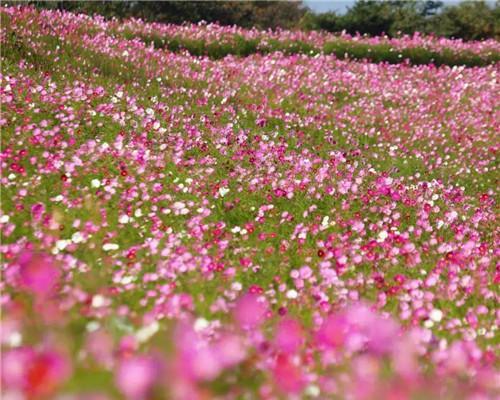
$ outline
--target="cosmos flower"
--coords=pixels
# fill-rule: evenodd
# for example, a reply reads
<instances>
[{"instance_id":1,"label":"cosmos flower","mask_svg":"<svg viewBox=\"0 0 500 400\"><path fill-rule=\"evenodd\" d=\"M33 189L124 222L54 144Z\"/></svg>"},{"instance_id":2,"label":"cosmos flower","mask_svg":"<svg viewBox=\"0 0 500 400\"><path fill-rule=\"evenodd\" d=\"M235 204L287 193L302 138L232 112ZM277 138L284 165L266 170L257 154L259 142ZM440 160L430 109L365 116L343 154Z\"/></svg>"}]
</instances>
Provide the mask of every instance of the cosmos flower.
<instances>
[{"instance_id":1,"label":"cosmos flower","mask_svg":"<svg viewBox=\"0 0 500 400\"><path fill-rule=\"evenodd\" d=\"M61 275L60 269L55 264L51 256L43 253L37 253L27 250L20 255L18 260L20 281L22 286L27 290L36 296L43 298L51 294L55 291Z\"/></svg>"}]
</instances>

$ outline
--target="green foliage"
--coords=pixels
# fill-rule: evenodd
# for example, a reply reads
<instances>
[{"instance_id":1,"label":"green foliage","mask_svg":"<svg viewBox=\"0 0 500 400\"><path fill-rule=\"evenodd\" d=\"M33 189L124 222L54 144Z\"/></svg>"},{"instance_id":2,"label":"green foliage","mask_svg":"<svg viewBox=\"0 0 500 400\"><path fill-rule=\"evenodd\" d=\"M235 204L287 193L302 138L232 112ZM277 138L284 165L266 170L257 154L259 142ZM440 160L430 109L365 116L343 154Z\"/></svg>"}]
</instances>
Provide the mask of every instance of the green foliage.
<instances>
[{"instance_id":1,"label":"green foliage","mask_svg":"<svg viewBox=\"0 0 500 400\"><path fill-rule=\"evenodd\" d=\"M121 18L130 17L137 17L149 21L180 24L184 22L217 22L223 25L236 25L249 28L256 27L264 29L281 27L282 28L295 28L306 11L301 1L226 1L222 2L214 1L134 1L130 2L122 1L54 1L50 2L38 1L28 1L33 5L43 8L54 8L91 14L97 13L108 18L115 17Z\"/></svg>"},{"instance_id":2,"label":"green foliage","mask_svg":"<svg viewBox=\"0 0 500 400\"><path fill-rule=\"evenodd\" d=\"M334 12L327 12L319 14L307 13L303 18L301 22L301 28L308 30L324 30L330 32L334 32L339 31L341 27L340 22L341 16L339 16Z\"/></svg>"},{"instance_id":3,"label":"green foliage","mask_svg":"<svg viewBox=\"0 0 500 400\"><path fill-rule=\"evenodd\" d=\"M302 18L301 25L302 29L319 29L331 32L345 31L351 34L361 33L376 36L386 33L391 37L418 32L447 37L461 38L467 40L476 40L500 37L500 8L498 0L493 8L483 1L465 1L457 5L443 7L443 2L434 0L420 1L410 0L406 1L400 0L381 1L369 0L360 0L342 16L331 12L316 15L309 13Z\"/></svg>"},{"instance_id":4,"label":"green foliage","mask_svg":"<svg viewBox=\"0 0 500 400\"><path fill-rule=\"evenodd\" d=\"M387 62L393 64L405 62L415 65L433 64L438 65L446 65L450 66L461 65L468 67L482 66L499 62L500 58L500 54L491 54L487 57L481 56L468 52L455 53L447 48L439 52L420 47L406 48L398 50L387 44L371 45L349 41L336 40L336 41L326 43L323 49L325 54L333 54L340 58L361 59L365 59L374 62Z\"/></svg>"},{"instance_id":5,"label":"green foliage","mask_svg":"<svg viewBox=\"0 0 500 400\"><path fill-rule=\"evenodd\" d=\"M115 17L119 18L138 17L148 21L180 24L186 22L217 22L223 25L235 25L247 28L255 27L260 29L277 28L318 30L376 35L386 34L392 37L419 32L440 36L476 40L491 38L500 38L500 4L498 0L493 7L482 0L474 1L468 0L456 5L443 7L443 2L436 0L389 0L385 1L369 0L358 0L343 16L332 12L314 14L302 5L301 1L169 1L134 1L130 2L110 1L27 1L22 4L30 4L42 8L58 9L91 14L100 14L107 18ZM210 50L219 57L223 57L225 52L223 48ZM7 1L2 4L21 4L19 1ZM199 47L195 50L200 54L207 51ZM155 43L155 46L164 47L164 43ZM176 42L167 44L176 48ZM250 50L245 50L242 54L250 54ZM251 47L251 43L240 43Z\"/></svg>"},{"instance_id":6,"label":"green foliage","mask_svg":"<svg viewBox=\"0 0 500 400\"><path fill-rule=\"evenodd\" d=\"M437 8L441 6L441 2L431 1L419 2L412 0L407 1L395 0L389 1L359 0L344 15L338 15L334 12L330 12L317 15L308 14L303 20L303 28L310 29L319 29L332 32L343 31L351 34L362 33L360 34L379 35L384 33L393 36L402 33L410 33L423 30L425 17L432 14Z\"/></svg>"},{"instance_id":7,"label":"green foliage","mask_svg":"<svg viewBox=\"0 0 500 400\"><path fill-rule=\"evenodd\" d=\"M360 0L349 10L344 17L340 19L340 26L349 33L354 34L357 32L362 32L373 36L382 33L388 33L395 19L396 6L392 3L384 2L380 2L373 0Z\"/></svg>"},{"instance_id":8,"label":"green foliage","mask_svg":"<svg viewBox=\"0 0 500 400\"><path fill-rule=\"evenodd\" d=\"M435 33L440 36L463 38L469 40L478 40L493 37L500 38L500 9L498 1L493 10L483 1L466 1L454 7L446 7L441 14L434 16Z\"/></svg>"}]
</instances>

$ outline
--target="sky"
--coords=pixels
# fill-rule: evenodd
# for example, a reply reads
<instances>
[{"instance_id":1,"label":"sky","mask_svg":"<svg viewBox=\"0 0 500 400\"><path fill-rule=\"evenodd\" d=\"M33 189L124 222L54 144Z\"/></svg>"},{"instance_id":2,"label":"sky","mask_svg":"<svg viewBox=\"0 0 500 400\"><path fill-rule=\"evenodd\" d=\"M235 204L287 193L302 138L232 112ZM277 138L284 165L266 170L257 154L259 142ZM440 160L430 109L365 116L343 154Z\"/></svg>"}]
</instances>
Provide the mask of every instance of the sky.
<instances>
[{"instance_id":1,"label":"sky","mask_svg":"<svg viewBox=\"0 0 500 400\"><path fill-rule=\"evenodd\" d=\"M302 2L315 12L322 13L320 12L335 11L341 13L346 11L348 7L352 6L355 2L355 0L340 0L332 1L322 0L324 1L316 0L306 0Z\"/></svg>"},{"instance_id":2,"label":"sky","mask_svg":"<svg viewBox=\"0 0 500 400\"><path fill-rule=\"evenodd\" d=\"M314 11L319 13L324 12L330 11L334 11L338 13L343 13L347 11L347 8L352 6L355 2L355 0L303 0L304 4L306 5ZM460 3L460 0L442 0L445 5L454 5ZM487 3L494 3L494 1L487 1Z\"/></svg>"}]
</instances>

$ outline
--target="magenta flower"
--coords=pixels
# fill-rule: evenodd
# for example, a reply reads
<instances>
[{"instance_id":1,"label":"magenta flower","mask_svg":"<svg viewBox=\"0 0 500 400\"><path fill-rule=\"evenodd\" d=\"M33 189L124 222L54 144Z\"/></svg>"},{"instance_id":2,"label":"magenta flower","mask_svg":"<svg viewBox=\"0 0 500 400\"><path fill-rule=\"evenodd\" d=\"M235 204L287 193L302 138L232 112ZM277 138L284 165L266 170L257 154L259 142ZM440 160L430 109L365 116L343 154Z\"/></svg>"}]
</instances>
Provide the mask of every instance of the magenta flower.
<instances>
[{"instance_id":1,"label":"magenta flower","mask_svg":"<svg viewBox=\"0 0 500 400\"><path fill-rule=\"evenodd\" d=\"M289 353L294 353L298 350L302 343L304 339L303 334L303 330L300 324L296 321L292 319L285 319L280 321L276 329L275 337L274 342L277 348L280 352Z\"/></svg>"},{"instance_id":2,"label":"magenta flower","mask_svg":"<svg viewBox=\"0 0 500 400\"><path fill-rule=\"evenodd\" d=\"M339 347L343 345L346 339L348 332L349 326L344 316L340 315L331 315L325 320L317 333L316 338L319 343L324 346L335 348Z\"/></svg>"},{"instance_id":3,"label":"magenta flower","mask_svg":"<svg viewBox=\"0 0 500 400\"><path fill-rule=\"evenodd\" d=\"M45 205L41 203L36 203L31 207L31 211L32 217L35 221L40 221L42 218L45 211Z\"/></svg>"},{"instance_id":4,"label":"magenta flower","mask_svg":"<svg viewBox=\"0 0 500 400\"><path fill-rule=\"evenodd\" d=\"M36 253L29 251L24 251L18 259L20 280L22 286L37 296L43 298L53 293L58 283L61 274L59 268L58 269L49 255L42 253Z\"/></svg>"},{"instance_id":5,"label":"magenta flower","mask_svg":"<svg viewBox=\"0 0 500 400\"><path fill-rule=\"evenodd\" d=\"M290 394L298 394L303 388L305 383L304 378L298 366L293 363L289 356L282 354L277 357L273 371L274 382L280 391Z\"/></svg>"}]
</instances>

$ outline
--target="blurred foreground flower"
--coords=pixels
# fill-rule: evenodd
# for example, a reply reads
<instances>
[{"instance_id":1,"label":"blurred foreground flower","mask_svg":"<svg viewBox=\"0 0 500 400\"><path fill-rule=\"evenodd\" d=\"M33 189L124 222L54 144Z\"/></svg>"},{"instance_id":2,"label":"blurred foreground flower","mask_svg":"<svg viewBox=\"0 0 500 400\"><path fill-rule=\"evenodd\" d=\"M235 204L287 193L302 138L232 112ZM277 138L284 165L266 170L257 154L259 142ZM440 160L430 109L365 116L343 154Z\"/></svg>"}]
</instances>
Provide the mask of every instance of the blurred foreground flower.
<instances>
[{"instance_id":1,"label":"blurred foreground flower","mask_svg":"<svg viewBox=\"0 0 500 400\"><path fill-rule=\"evenodd\" d=\"M25 289L40 298L45 298L54 292L58 283L61 273L50 256L43 253L35 253L29 250L22 253L18 259L19 267L19 273L21 284Z\"/></svg>"},{"instance_id":2,"label":"blurred foreground flower","mask_svg":"<svg viewBox=\"0 0 500 400\"><path fill-rule=\"evenodd\" d=\"M265 316L266 308L265 302L261 300L258 295L252 293L248 293L239 299L234 312L234 316L239 326L244 329L248 329L258 327L263 321Z\"/></svg>"},{"instance_id":3,"label":"blurred foreground flower","mask_svg":"<svg viewBox=\"0 0 500 400\"><path fill-rule=\"evenodd\" d=\"M48 397L55 392L57 388L67 380L71 374L71 366L67 358L57 351L51 350L38 351L30 347L22 347L7 352L2 355L2 382L5 388L10 390L19 391L25 394L28 398L39 399Z\"/></svg>"},{"instance_id":4,"label":"blurred foreground flower","mask_svg":"<svg viewBox=\"0 0 500 400\"><path fill-rule=\"evenodd\" d=\"M132 356L121 361L116 372L115 378L117 386L127 399L135 400L139 400L147 398L148 394L154 385L159 376L161 364L153 358L148 356Z\"/></svg>"}]
</instances>

